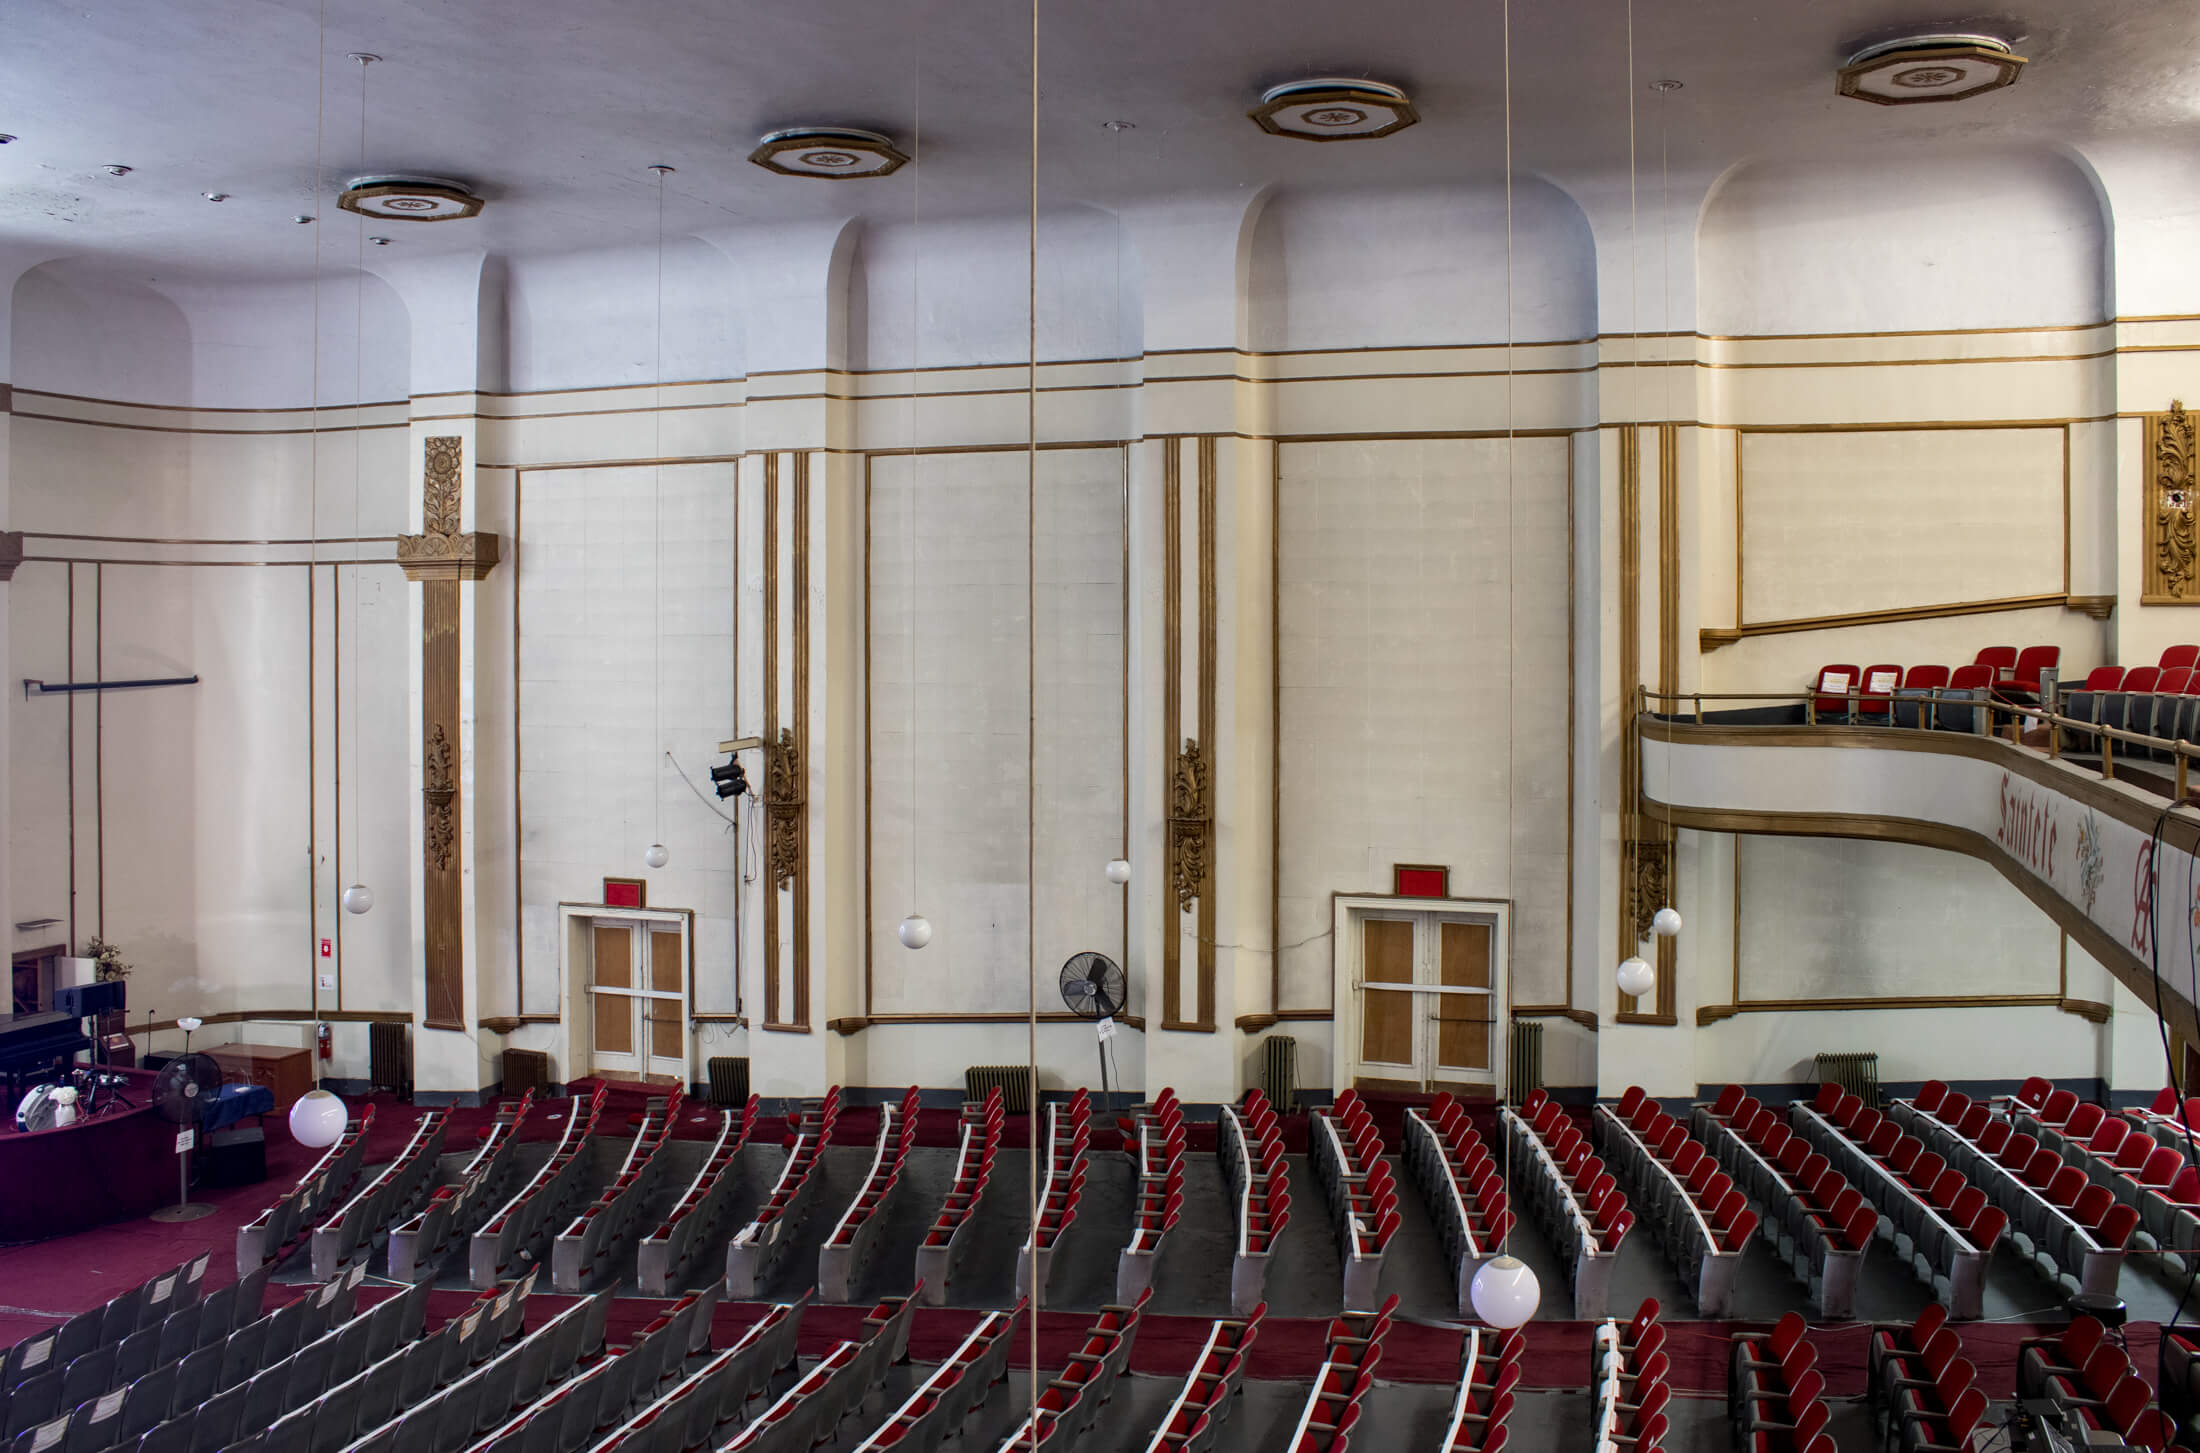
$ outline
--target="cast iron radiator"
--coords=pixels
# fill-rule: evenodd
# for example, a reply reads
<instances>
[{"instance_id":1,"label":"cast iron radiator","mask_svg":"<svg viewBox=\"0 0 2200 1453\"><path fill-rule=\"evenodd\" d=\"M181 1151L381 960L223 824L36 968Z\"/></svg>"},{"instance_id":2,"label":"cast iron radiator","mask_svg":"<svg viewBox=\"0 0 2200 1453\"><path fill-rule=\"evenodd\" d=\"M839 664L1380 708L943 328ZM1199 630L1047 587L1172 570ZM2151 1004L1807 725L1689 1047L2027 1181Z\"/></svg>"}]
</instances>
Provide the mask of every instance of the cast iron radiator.
<instances>
[{"instance_id":1,"label":"cast iron radiator","mask_svg":"<svg viewBox=\"0 0 2200 1453\"><path fill-rule=\"evenodd\" d=\"M1506 1091L1509 1102L1516 1104L1521 1103L1536 1090L1544 1088L1543 1065L1544 1026L1541 1022L1514 1020L1511 1025L1509 1040Z\"/></svg>"},{"instance_id":2,"label":"cast iron radiator","mask_svg":"<svg viewBox=\"0 0 2200 1453\"><path fill-rule=\"evenodd\" d=\"M369 1090L387 1089L401 1096L409 1097L412 1087L409 1047L409 1026L402 1023L376 1021L369 1024Z\"/></svg>"},{"instance_id":3,"label":"cast iron radiator","mask_svg":"<svg viewBox=\"0 0 2200 1453\"><path fill-rule=\"evenodd\" d=\"M1003 1098L1003 1110L1008 1113L1028 1113L1032 1104L1030 1067L1024 1065L976 1066L965 1068L966 1100L982 1101L993 1088L1000 1088Z\"/></svg>"},{"instance_id":4,"label":"cast iron radiator","mask_svg":"<svg viewBox=\"0 0 2200 1453\"><path fill-rule=\"evenodd\" d=\"M1820 1053L1814 1056L1816 1078L1819 1083L1834 1083L1844 1091L1857 1095L1868 1107L1877 1108L1880 1100L1877 1054L1873 1052L1843 1052L1839 1053Z\"/></svg>"}]
</instances>

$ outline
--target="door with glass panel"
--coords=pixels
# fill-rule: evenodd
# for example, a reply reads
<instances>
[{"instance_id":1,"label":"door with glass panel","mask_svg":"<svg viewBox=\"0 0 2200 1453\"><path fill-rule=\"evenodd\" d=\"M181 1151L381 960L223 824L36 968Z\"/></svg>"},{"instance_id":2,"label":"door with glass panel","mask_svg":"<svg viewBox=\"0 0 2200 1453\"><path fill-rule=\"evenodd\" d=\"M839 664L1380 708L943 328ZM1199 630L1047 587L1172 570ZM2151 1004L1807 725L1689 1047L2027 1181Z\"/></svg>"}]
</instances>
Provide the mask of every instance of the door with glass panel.
<instances>
[{"instance_id":1,"label":"door with glass panel","mask_svg":"<svg viewBox=\"0 0 2200 1453\"><path fill-rule=\"evenodd\" d=\"M1487 1094L1498 1088L1499 1065L1497 1035L1502 1006L1496 962L1496 927L1493 919L1440 913L1377 911L1361 918L1360 1030L1357 1078L1377 1087L1439 1089Z\"/></svg>"},{"instance_id":2,"label":"door with glass panel","mask_svg":"<svg viewBox=\"0 0 2200 1453\"><path fill-rule=\"evenodd\" d=\"M678 922L596 918L591 925L592 965L589 988L594 1073L620 1078L688 1083L686 938Z\"/></svg>"}]
</instances>

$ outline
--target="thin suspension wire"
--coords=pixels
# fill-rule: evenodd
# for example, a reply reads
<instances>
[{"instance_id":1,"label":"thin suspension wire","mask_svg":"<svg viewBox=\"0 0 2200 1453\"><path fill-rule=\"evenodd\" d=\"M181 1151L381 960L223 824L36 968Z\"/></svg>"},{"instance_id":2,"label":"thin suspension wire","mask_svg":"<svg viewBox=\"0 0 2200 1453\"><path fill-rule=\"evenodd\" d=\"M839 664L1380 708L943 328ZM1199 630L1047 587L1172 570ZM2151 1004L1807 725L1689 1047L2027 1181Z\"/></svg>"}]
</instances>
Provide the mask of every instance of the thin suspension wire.
<instances>
[{"instance_id":1,"label":"thin suspension wire","mask_svg":"<svg viewBox=\"0 0 2200 1453\"><path fill-rule=\"evenodd\" d=\"M916 843L922 782L917 771L916 722L918 679L917 621L919 596L916 577L916 525L922 461L917 451L916 424L918 382L921 376L921 350L922 38L927 32L920 12L917 28L918 41L913 67L913 112L911 150L912 199L910 375L905 429L909 472L905 497L906 519L906 581L908 653L906 742L909 775L908 830L909 913L919 913L921 860Z\"/></svg>"},{"instance_id":2,"label":"thin suspension wire","mask_svg":"<svg viewBox=\"0 0 2200 1453\"><path fill-rule=\"evenodd\" d=\"M309 601L317 573L319 472L319 333L321 264L318 220L321 205L325 104L326 0L320 0L317 23L314 186L313 193L311 316L309 375L311 422L308 487L309 503ZM309 843L309 909L318 901L317 843ZM340 599L332 593L331 618L334 623ZM341 657L332 661L332 669L340 683ZM313 999L318 1006L319 975L316 971ZM309 639L316 628L314 620L308 619ZM340 938L342 913L338 912L336 932ZM340 759L331 763L340 774ZM340 798L335 806L340 823ZM340 742L340 721L336 726Z\"/></svg>"},{"instance_id":3,"label":"thin suspension wire","mask_svg":"<svg viewBox=\"0 0 2200 1453\"><path fill-rule=\"evenodd\" d=\"M661 667L662 635L662 420L664 285L664 227L665 179L672 169L662 164L652 167L657 182L656 249L653 398L653 496L652 511L653 555L652 590L652 732L660 751L670 755L662 733L662 690ZM662 845L662 807L661 772L653 760L650 787L652 799L652 843Z\"/></svg>"},{"instance_id":4,"label":"thin suspension wire","mask_svg":"<svg viewBox=\"0 0 2200 1453\"><path fill-rule=\"evenodd\" d=\"M1672 91L1678 83L1659 82L1660 106L1658 108L1661 179L1660 211L1661 247L1661 349L1672 347L1673 331L1671 327L1671 230L1668 111ZM1674 429L1675 466L1678 470L1678 417L1672 405L1673 360L1663 360L1662 376L1663 417ZM1665 825L1668 853L1667 875L1667 906L1671 906L1677 874L1677 827L1668 811ZM1665 755L1665 802L1671 807L1672 752L1669 743ZM1662 703L1669 714L1678 715L1678 702L1668 701ZM1694 376L1692 364L1694 348L1691 340L1691 382ZM1670 684L1678 692L1680 683L1677 679Z\"/></svg>"},{"instance_id":5,"label":"thin suspension wire","mask_svg":"<svg viewBox=\"0 0 2200 1453\"><path fill-rule=\"evenodd\" d=\"M1027 1050L1032 1088L1027 1183L1034 1269L1029 1326L1031 1360L1031 1407L1029 1448L1039 1448L1039 1316L1044 1289L1036 1275L1039 1225L1039 1131L1041 1118L1037 1087L1036 852L1036 478L1037 249L1039 166L1039 0L1030 0L1030 85L1027 250L1027 575L1026 579L1027 709L1026 767L1027 771Z\"/></svg>"},{"instance_id":6,"label":"thin suspension wire","mask_svg":"<svg viewBox=\"0 0 2200 1453\"><path fill-rule=\"evenodd\" d=\"M359 768L361 725L356 715L361 701L361 621L363 573L357 562L360 535L363 422L354 416L353 526L354 584L353 678L355 717L352 747L354 784L362 784ZM355 252L355 410L363 409L363 298L365 282L364 255L366 217L362 214L357 217ZM360 59L359 162L362 175L366 172L368 139L367 73L375 61L369 57ZM359 791L353 819L354 874L364 883L362 843L365 806L370 794Z\"/></svg>"},{"instance_id":7,"label":"thin suspension wire","mask_svg":"<svg viewBox=\"0 0 2200 1453\"><path fill-rule=\"evenodd\" d=\"M1641 418L1640 373L1642 358L1639 304L1639 272L1636 102L1634 93L1636 69L1633 0L1626 0L1626 75L1629 195L1630 331L1633 337L1633 383L1631 387L1636 422Z\"/></svg>"},{"instance_id":8,"label":"thin suspension wire","mask_svg":"<svg viewBox=\"0 0 2200 1453\"><path fill-rule=\"evenodd\" d=\"M1514 296L1513 131L1510 38L1510 0L1503 0L1501 7L1502 40L1501 44L1505 223L1506 441L1506 505L1508 562L1507 585L1507 831L1505 847L1506 902L1514 902L1513 873L1515 802L1514 738L1516 662L1513 643L1516 558L1513 517L1515 486L1514 341ZM1501 1238L1500 1254L1509 1256L1510 1223ZM1505 1169L1509 1180L1509 1149ZM1507 933L1514 931L1508 916Z\"/></svg>"}]
</instances>

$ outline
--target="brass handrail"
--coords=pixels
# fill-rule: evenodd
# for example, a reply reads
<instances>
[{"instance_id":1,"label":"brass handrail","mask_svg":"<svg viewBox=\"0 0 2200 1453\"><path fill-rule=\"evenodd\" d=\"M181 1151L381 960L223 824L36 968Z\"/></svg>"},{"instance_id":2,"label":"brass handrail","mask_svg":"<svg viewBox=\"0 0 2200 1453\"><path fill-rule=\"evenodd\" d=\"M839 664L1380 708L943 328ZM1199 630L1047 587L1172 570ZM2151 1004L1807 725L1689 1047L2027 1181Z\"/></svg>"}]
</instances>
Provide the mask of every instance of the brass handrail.
<instances>
[{"instance_id":1,"label":"brass handrail","mask_svg":"<svg viewBox=\"0 0 2200 1453\"><path fill-rule=\"evenodd\" d=\"M1852 715L1865 697L1888 702L1891 726L1893 700L1950 705L2010 716L2009 742L2021 746L2018 718L2043 724L2049 729L2047 757L2059 760L2064 730L2101 739L2101 776L2114 778L2114 741L2169 754L2175 762L2177 802L2187 801L2190 765L2200 754L2200 744L2105 726L2041 708L1971 694L1968 688L1961 696L1942 688L1925 688L1896 697L1891 693L1867 693L1855 688L1841 694L1814 690L1795 692L1663 692L1637 686L1637 715L1648 715L1651 701L1692 704L1697 724L1703 723L1704 702L1793 702L1805 705L1807 725L1817 726L1815 703L1819 698L1838 695L1847 701Z\"/></svg>"}]
</instances>

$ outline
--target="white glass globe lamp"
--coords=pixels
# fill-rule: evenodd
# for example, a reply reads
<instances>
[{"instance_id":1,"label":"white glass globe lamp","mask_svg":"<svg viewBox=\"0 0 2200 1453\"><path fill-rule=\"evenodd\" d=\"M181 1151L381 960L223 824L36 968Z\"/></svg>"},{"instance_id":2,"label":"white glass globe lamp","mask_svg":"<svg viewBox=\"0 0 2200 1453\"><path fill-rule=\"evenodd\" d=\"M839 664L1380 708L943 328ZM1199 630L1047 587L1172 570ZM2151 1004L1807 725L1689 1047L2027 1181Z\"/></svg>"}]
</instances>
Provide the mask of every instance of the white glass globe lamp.
<instances>
[{"instance_id":1,"label":"white glass globe lamp","mask_svg":"<svg viewBox=\"0 0 2200 1453\"><path fill-rule=\"evenodd\" d=\"M1670 906L1660 907L1653 918L1653 931L1658 937L1672 938L1677 936L1682 928L1682 918L1676 909Z\"/></svg>"},{"instance_id":2,"label":"white glass globe lamp","mask_svg":"<svg viewBox=\"0 0 2200 1453\"><path fill-rule=\"evenodd\" d=\"M315 1089L300 1097L293 1105L289 1113L289 1127L293 1137L300 1144L313 1149L322 1149L334 1144L343 1134L349 1113L340 1098L327 1090Z\"/></svg>"},{"instance_id":3,"label":"white glass globe lamp","mask_svg":"<svg viewBox=\"0 0 2200 1453\"><path fill-rule=\"evenodd\" d=\"M1622 993L1636 997L1644 996L1654 989L1656 982L1656 972L1651 964L1639 956L1631 956L1619 965L1616 974L1617 983Z\"/></svg>"},{"instance_id":4,"label":"white glass globe lamp","mask_svg":"<svg viewBox=\"0 0 2200 1453\"><path fill-rule=\"evenodd\" d=\"M1127 859L1117 858L1108 862L1105 868L1105 874L1108 881L1116 885L1123 885L1129 883L1131 876L1131 866Z\"/></svg>"},{"instance_id":5,"label":"white glass globe lamp","mask_svg":"<svg viewBox=\"0 0 2200 1453\"><path fill-rule=\"evenodd\" d=\"M905 947L912 950L921 950L931 941L933 930L929 920L920 914L910 914L898 926L898 937Z\"/></svg>"},{"instance_id":6,"label":"white glass globe lamp","mask_svg":"<svg viewBox=\"0 0 2200 1453\"><path fill-rule=\"evenodd\" d=\"M646 865L653 870L663 868L669 860L668 849L662 843L652 843L644 852L643 857Z\"/></svg>"},{"instance_id":7,"label":"white glass globe lamp","mask_svg":"<svg viewBox=\"0 0 2200 1453\"><path fill-rule=\"evenodd\" d=\"M366 914L373 905L374 899L372 891L362 883L355 883L343 891L341 903L344 910L355 915Z\"/></svg>"},{"instance_id":8,"label":"white glass globe lamp","mask_svg":"<svg viewBox=\"0 0 2200 1453\"><path fill-rule=\"evenodd\" d=\"M1534 1316L1540 1301L1540 1286L1534 1273L1523 1261L1508 1254L1501 1254L1485 1263L1476 1273L1470 1285L1470 1299L1475 1313L1485 1323L1500 1330L1520 1327Z\"/></svg>"}]
</instances>

